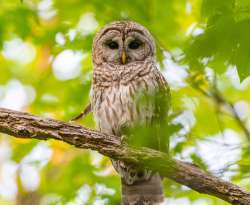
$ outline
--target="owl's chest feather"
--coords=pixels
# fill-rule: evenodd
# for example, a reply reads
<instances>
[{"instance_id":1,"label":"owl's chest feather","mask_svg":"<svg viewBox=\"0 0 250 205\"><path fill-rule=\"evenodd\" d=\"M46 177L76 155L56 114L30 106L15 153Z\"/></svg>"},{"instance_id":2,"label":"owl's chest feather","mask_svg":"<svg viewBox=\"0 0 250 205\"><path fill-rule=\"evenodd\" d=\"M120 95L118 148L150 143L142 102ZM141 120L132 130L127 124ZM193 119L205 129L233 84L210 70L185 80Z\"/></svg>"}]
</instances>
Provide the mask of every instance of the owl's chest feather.
<instances>
[{"instance_id":1,"label":"owl's chest feather","mask_svg":"<svg viewBox=\"0 0 250 205\"><path fill-rule=\"evenodd\" d=\"M147 99L145 95L149 96L154 93L158 86L152 75L147 75L130 82L127 84L115 83L111 86L100 89L92 89L91 102L93 106L94 117L96 122L98 126L101 131L110 134L114 134L119 135L122 127L131 127L134 125L139 123L142 124L148 123L151 119L154 113L154 103Z\"/></svg>"}]
</instances>

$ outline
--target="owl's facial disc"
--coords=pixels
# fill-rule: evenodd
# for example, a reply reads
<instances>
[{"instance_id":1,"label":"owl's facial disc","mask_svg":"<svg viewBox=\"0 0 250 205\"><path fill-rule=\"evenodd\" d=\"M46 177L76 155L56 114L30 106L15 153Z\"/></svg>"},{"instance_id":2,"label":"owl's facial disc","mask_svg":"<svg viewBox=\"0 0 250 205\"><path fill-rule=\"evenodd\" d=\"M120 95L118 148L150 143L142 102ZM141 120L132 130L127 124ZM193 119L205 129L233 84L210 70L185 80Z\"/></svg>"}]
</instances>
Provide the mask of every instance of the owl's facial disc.
<instances>
[{"instance_id":1,"label":"owl's facial disc","mask_svg":"<svg viewBox=\"0 0 250 205\"><path fill-rule=\"evenodd\" d=\"M151 49L149 45L148 41L145 36L137 32L132 31L125 34L116 30L111 30L106 33L106 34L101 40L101 44L103 51L102 53L104 62L115 64L127 64L132 62L141 61L145 60L148 56L150 56Z\"/></svg>"},{"instance_id":2,"label":"owl's facial disc","mask_svg":"<svg viewBox=\"0 0 250 205\"><path fill-rule=\"evenodd\" d=\"M155 46L154 41L151 35L148 30L139 24L129 21L118 21L110 24L103 28L97 35L94 41L93 48L93 62L96 64L100 64L105 63L121 65L127 65L131 63L135 63L142 62L149 58L155 59Z\"/></svg>"}]
</instances>

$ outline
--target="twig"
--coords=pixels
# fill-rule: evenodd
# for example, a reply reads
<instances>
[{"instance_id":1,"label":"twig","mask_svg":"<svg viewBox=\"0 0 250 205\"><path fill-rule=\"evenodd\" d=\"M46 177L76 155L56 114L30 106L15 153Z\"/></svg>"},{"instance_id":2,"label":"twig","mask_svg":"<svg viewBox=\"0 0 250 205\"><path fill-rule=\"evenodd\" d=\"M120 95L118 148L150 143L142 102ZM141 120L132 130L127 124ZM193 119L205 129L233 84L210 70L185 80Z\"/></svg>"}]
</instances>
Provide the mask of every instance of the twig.
<instances>
[{"instance_id":1,"label":"twig","mask_svg":"<svg viewBox=\"0 0 250 205\"><path fill-rule=\"evenodd\" d=\"M214 94L212 96L218 104L223 105L229 108L230 111L232 115L236 121L239 127L242 129L246 136L249 142L250 142L250 132L246 126L243 120L241 119L234 106L231 102L227 101L217 89L216 91L212 93Z\"/></svg>"}]
</instances>

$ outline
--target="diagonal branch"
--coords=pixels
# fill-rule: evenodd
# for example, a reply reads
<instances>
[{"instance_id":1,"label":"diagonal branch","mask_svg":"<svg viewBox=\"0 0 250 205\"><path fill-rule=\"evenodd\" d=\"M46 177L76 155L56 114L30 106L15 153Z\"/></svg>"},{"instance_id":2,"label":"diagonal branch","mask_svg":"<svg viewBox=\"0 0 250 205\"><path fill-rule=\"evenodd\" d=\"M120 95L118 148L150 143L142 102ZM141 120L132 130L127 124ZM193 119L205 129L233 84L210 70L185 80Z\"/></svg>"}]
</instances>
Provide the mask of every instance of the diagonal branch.
<instances>
[{"instance_id":1,"label":"diagonal branch","mask_svg":"<svg viewBox=\"0 0 250 205\"><path fill-rule=\"evenodd\" d=\"M5 133L20 138L33 138L42 140L53 139L60 140L75 146L75 147L95 150L106 156L116 159L122 160L127 162L134 163L159 172L163 176L167 177L179 183L187 186L199 192L211 195L236 205L250 205L250 192L246 190L203 171L194 165L177 160L170 159L167 154L154 150L146 148L136 149L123 145L118 137L100 133L100 132L69 123L51 119L39 117L26 113L0 108L0 132Z\"/></svg>"}]
</instances>

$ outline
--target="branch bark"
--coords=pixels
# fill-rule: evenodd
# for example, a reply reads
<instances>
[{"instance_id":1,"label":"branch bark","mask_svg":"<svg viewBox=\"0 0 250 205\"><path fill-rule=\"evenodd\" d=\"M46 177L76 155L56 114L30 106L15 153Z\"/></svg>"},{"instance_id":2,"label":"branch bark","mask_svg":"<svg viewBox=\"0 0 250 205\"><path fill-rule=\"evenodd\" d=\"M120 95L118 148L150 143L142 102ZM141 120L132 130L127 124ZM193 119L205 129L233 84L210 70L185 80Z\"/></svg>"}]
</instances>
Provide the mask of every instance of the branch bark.
<instances>
[{"instance_id":1,"label":"branch bark","mask_svg":"<svg viewBox=\"0 0 250 205\"><path fill-rule=\"evenodd\" d=\"M77 125L61 121L39 117L26 113L0 108L0 132L5 133L18 138L31 138L43 140L54 139L66 142L79 148L89 149L98 151L98 152L111 158L122 160L127 162L134 163L159 172L163 176L171 179L181 184L185 185L198 192L211 195L219 198L235 205L250 205L250 192L229 182L227 182L221 179L203 171L199 168L192 164L169 158L167 154L154 150L146 148L135 149L121 143L120 138L116 136L109 135Z\"/></svg>"}]
</instances>

